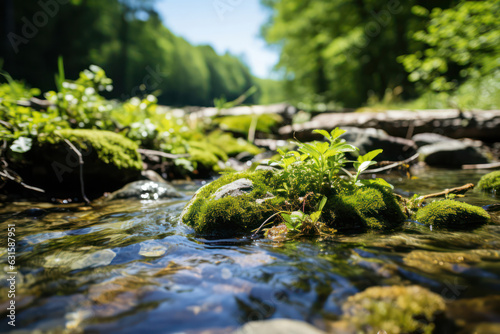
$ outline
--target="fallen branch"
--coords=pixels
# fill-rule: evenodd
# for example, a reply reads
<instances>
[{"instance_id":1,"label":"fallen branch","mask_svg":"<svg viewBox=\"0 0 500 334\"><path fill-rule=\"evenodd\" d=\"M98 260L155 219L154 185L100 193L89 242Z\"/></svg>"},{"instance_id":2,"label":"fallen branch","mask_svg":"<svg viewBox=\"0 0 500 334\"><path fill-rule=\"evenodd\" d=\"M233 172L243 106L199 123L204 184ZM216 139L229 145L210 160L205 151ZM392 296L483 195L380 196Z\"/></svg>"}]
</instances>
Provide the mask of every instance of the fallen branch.
<instances>
[{"instance_id":1,"label":"fallen branch","mask_svg":"<svg viewBox=\"0 0 500 334\"><path fill-rule=\"evenodd\" d=\"M255 232L252 236L253 237L255 237L259 232L263 226L265 226L266 223L274 217L279 214L283 212L284 211L279 211L281 212L277 212L272 215L261 224L261 225Z\"/></svg>"},{"instance_id":2,"label":"fallen branch","mask_svg":"<svg viewBox=\"0 0 500 334\"><path fill-rule=\"evenodd\" d=\"M43 193L45 193L45 190L25 184L20 177L16 173L9 169L3 169L0 173L0 177L3 177L11 180L19 184L25 188L31 190ZM13 173L17 176L12 176L9 172Z\"/></svg>"},{"instance_id":3,"label":"fallen branch","mask_svg":"<svg viewBox=\"0 0 500 334\"><path fill-rule=\"evenodd\" d=\"M463 195L464 194L469 190L474 188L474 184L470 183L463 185L464 186L448 189L446 189L443 191L436 193L425 195L418 197L418 200L425 200L425 199L437 197L446 196L450 194L459 194Z\"/></svg>"},{"instance_id":4,"label":"fallen branch","mask_svg":"<svg viewBox=\"0 0 500 334\"><path fill-rule=\"evenodd\" d=\"M399 166L407 164L419 158L419 153L416 153L416 154L409 158L402 161L391 163L388 165L380 168L363 171L362 174L373 173L379 173L383 171L389 170Z\"/></svg>"},{"instance_id":5,"label":"fallen branch","mask_svg":"<svg viewBox=\"0 0 500 334\"><path fill-rule=\"evenodd\" d=\"M81 193L82 197L87 204L91 204L85 193L84 187L83 170L83 165L84 163L82 155L78 149L68 140L64 138L65 143L71 148L74 153L78 156L80 168L80 177Z\"/></svg>"},{"instance_id":6,"label":"fallen branch","mask_svg":"<svg viewBox=\"0 0 500 334\"><path fill-rule=\"evenodd\" d=\"M468 169L466 170L477 169L491 169L500 168L500 162L493 162L495 163L483 164L476 164L462 165L462 169Z\"/></svg>"},{"instance_id":7,"label":"fallen branch","mask_svg":"<svg viewBox=\"0 0 500 334\"><path fill-rule=\"evenodd\" d=\"M149 155L158 156L170 159L186 158L191 156L188 154L181 154L175 155L177 154L172 154L154 150L146 149L138 149L138 152L144 155Z\"/></svg>"},{"instance_id":8,"label":"fallen branch","mask_svg":"<svg viewBox=\"0 0 500 334\"><path fill-rule=\"evenodd\" d=\"M39 98L33 97L28 100L8 101L10 100L0 99L0 102L7 101L7 102L11 102L19 106L33 108L31 109L40 110L46 109L48 108L55 105L54 103L47 100L37 99Z\"/></svg>"}]
</instances>

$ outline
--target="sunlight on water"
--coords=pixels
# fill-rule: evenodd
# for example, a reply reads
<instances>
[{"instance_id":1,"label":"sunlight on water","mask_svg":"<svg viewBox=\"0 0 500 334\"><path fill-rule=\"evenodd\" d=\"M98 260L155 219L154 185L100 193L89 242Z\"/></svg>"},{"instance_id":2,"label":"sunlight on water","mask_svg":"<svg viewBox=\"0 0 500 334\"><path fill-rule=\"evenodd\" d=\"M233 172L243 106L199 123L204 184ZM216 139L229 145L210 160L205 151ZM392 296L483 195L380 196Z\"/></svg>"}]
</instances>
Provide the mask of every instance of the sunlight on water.
<instances>
[{"instance_id":1,"label":"sunlight on water","mask_svg":"<svg viewBox=\"0 0 500 334\"><path fill-rule=\"evenodd\" d=\"M371 286L416 284L428 288L446 299L451 318L464 319L468 324L500 320L500 299L493 295L500 295L500 229L498 213L494 223L472 232L432 232L409 225L405 229L388 234L340 235L332 241L305 240L276 243L265 240L233 240L229 242L207 241L194 237L192 229L179 222L179 216L186 200L147 202L121 200L90 207L21 203L4 204L0 209L2 238L6 239L7 224L15 224L17 235L17 328L53 333L106 332L136 333L139 329L148 333L193 332L210 329L222 333L230 332L248 321L272 318L291 318L305 320L325 329L342 314L342 305L348 297ZM455 172L435 170L418 176L415 180L389 178L399 191L428 193L477 181L480 175L473 172ZM477 205L496 204L499 199L472 191L464 200ZM1 310L5 315L7 304L7 277L1 277ZM7 264L7 252L2 248L2 264ZM6 323L2 321L0 331L7 331Z\"/></svg>"}]
</instances>

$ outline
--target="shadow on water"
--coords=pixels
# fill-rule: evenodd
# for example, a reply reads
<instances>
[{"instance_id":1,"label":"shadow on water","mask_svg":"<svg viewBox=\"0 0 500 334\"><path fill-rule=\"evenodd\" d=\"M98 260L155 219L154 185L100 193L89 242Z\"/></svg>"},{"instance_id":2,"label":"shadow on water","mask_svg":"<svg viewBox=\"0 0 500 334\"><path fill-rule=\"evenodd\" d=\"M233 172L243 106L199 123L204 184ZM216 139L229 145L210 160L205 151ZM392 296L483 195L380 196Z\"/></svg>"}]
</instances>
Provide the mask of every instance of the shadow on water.
<instances>
[{"instance_id":1,"label":"shadow on water","mask_svg":"<svg viewBox=\"0 0 500 334\"><path fill-rule=\"evenodd\" d=\"M6 240L7 224L15 224L17 244L16 327L28 331L38 329L46 333L104 332L137 333L199 332L209 329L217 333L230 332L248 321L272 318L288 318L304 320L324 328L342 314L342 305L348 297L371 286L405 285L416 284L427 288L445 298L452 316L470 323L500 322L500 224L492 224L470 232L432 232L410 225L400 231L385 234L375 233L339 236L331 240L303 240L278 243L260 239L207 240L194 236L192 229L179 222L179 216L186 201L147 202L117 201L91 208L74 205L61 207L44 204L14 203L0 207L1 237ZM477 181L481 173L432 170L410 181L393 177L389 179L400 192L425 194ZM483 206L498 203L498 198L472 191L464 200L470 203ZM1 277L0 310L5 318L8 302L6 277ZM7 264L6 248L0 250L2 263ZM12 329L2 321L0 332Z\"/></svg>"}]
</instances>

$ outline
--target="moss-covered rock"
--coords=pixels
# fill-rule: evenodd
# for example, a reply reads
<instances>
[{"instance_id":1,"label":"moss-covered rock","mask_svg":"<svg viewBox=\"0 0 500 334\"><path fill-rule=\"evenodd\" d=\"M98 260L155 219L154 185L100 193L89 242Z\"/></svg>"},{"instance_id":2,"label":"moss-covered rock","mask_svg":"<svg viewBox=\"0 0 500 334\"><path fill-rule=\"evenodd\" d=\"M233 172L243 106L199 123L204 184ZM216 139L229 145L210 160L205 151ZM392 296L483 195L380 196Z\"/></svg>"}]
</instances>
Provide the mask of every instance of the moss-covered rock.
<instances>
[{"instance_id":1,"label":"moss-covered rock","mask_svg":"<svg viewBox=\"0 0 500 334\"><path fill-rule=\"evenodd\" d=\"M258 227L281 207L284 200L278 197L272 197L272 189L267 184L267 180L272 177L272 172L268 171L233 173L224 175L217 180L201 188L187 205L181 216L184 223L193 227L197 234L209 237L227 237L245 234ZM243 180L241 187L236 190L225 191L225 194L221 194L223 188L238 180Z\"/></svg>"},{"instance_id":2,"label":"moss-covered rock","mask_svg":"<svg viewBox=\"0 0 500 334\"><path fill-rule=\"evenodd\" d=\"M490 218L489 214L483 209L479 207L453 200L447 199L445 200L435 201L420 209L418 211L416 215L416 220L422 223L433 227L433 229L438 229L442 228L447 229L467 229L474 228L489 222Z\"/></svg>"},{"instance_id":3,"label":"moss-covered rock","mask_svg":"<svg viewBox=\"0 0 500 334\"><path fill-rule=\"evenodd\" d=\"M104 192L113 191L130 182L140 178L142 167L142 163L137 144L119 134L107 131L95 130L83 130L65 129L49 134L40 135L33 147L25 156L25 162L16 167L26 181L33 185L46 189L50 196L63 197L80 197L80 166L78 156L65 141L66 139L81 152L83 160L83 178L86 192L88 197L99 197Z\"/></svg>"},{"instance_id":4,"label":"moss-covered rock","mask_svg":"<svg viewBox=\"0 0 500 334\"><path fill-rule=\"evenodd\" d=\"M368 186L342 189L337 195L329 198L323 217L327 220L328 225L340 231L355 231L359 232L369 230L386 230L395 228L401 225L406 218L396 198L390 188L374 184ZM328 221L329 216L333 218L333 221Z\"/></svg>"},{"instance_id":5,"label":"moss-covered rock","mask_svg":"<svg viewBox=\"0 0 500 334\"><path fill-rule=\"evenodd\" d=\"M57 144L62 143L66 139L73 143L78 148L84 151L92 151L96 152L98 159L108 165L112 165L121 170L125 170L129 169L138 171L142 171L142 163L137 144L121 135L113 132L96 130L70 129L57 130L54 135L40 138L40 143L46 143Z\"/></svg>"},{"instance_id":6,"label":"moss-covered rock","mask_svg":"<svg viewBox=\"0 0 500 334\"><path fill-rule=\"evenodd\" d=\"M496 195L500 195L500 171L494 171L483 176L480 180L477 186L477 189L482 190L480 191L490 192Z\"/></svg>"},{"instance_id":7,"label":"moss-covered rock","mask_svg":"<svg viewBox=\"0 0 500 334\"><path fill-rule=\"evenodd\" d=\"M441 317L445 310L445 304L443 298L436 294L426 289L419 286L392 286L390 287L371 287L362 292L348 298L347 302L343 306L343 320L355 326L357 330L367 333L376 333L381 330L392 334L403 333L437 333L435 321Z\"/></svg>"},{"instance_id":8,"label":"moss-covered rock","mask_svg":"<svg viewBox=\"0 0 500 334\"><path fill-rule=\"evenodd\" d=\"M226 237L235 236L249 233L260 226L263 222L279 210L291 211L305 208L306 212L315 212L322 195L312 195L308 196L305 203L298 197L301 193L286 194L279 187L280 172L268 171L260 171L226 174L219 179L201 188L186 206L182 214L183 222L195 228L196 233L203 236ZM386 230L400 226L406 218L389 188L376 185L360 187L344 185L346 188L330 189L327 194L327 203L322 212L321 221L325 226L336 229L341 232L363 232L369 230ZM272 222L277 225L283 222L278 214Z\"/></svg>"}]
</instances>

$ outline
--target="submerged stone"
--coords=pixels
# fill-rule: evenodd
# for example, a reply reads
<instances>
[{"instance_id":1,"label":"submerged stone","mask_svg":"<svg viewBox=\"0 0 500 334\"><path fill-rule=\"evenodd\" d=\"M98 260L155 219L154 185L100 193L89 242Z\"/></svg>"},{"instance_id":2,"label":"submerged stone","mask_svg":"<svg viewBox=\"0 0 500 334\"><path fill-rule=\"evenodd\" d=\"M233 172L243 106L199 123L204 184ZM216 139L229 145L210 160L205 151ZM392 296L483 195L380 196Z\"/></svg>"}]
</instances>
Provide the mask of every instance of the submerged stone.
<instances>
[{"instance_id":1,"label":"submerged stone","mask_svg":"<svg viewBox=\"0 0 500 334\"><path fill-rule=\"evenodd\" d=\"M478 189L482 191L489 192L494 193L492 194L499 195L500 193L500 171L494 171L483 176L480 180L477 186Z\"/></svg>"},{"instance_id":2,"label":"submerged stone","mask_svg":"<svg viewBox=\"0 0 500 334\"><path fill-rule=\"evenodd\" d=\"M238 330L232 334L321 334L326 333L305 322L296 320L286 319L270 319L272 320L258 321L253 321L249 322L242 327Z\"/></svg>"},{"instance_id":3,"label":"submerged stone","mask_svg":"<svg viewBox=\"0 0 500 334\"><path fill-rule=\"evenodd\" d=\"M445 310L445 303L442 297L426 289L419 286L392 286L388 287L372 287L353 296L349 297L347 301L342 307L344 313L342 319L358 330L364 333L375 333L382 331L393 334L404 333L438 333L436 323L443 314Z\"/></svg>"},{"instance_id":4,"label":"submerged stone","mask_svg":"<svg viewBox=\"0 0 500 334\"><path fill-rule=\"evenodd\" d=\"M92 253L86 253L63 251L56 254L50 255L45 258L45 268L57 268L61 270L74 270L109 265L115 257L116 253L108 248L103 250L99 250Z\"/></svg>"},{"instance_id":5,"label":"submerged stone","mask_svg":"<svg viewBox=\"0 0 500 334\"><path fill-rule=\"evenodd\" d=\"M466 229L475 228L489 222L490 218L489 214L483 209L479 207L453 200L448 199L432 202L423 208L419 209L416 215L416 220L423 224L431 226L435 229L445 228L452 229Z\"/></svg>"},{"instance_id":6,"label":"submerged stone","mask_svg":"<svg viewBox=\"0 0 500 334\"><path fill-rule=\"evenodd\" d=\"M171 185L165 182L156 182L152 181L142 180L140 181L136 181L128 184L122 188L114 192L107 197L107 200L126 199L149 200L154 200L174 198L180 198L184 196L179 192Z\"/></svg>"}]
</instances>

